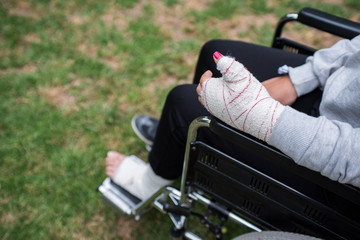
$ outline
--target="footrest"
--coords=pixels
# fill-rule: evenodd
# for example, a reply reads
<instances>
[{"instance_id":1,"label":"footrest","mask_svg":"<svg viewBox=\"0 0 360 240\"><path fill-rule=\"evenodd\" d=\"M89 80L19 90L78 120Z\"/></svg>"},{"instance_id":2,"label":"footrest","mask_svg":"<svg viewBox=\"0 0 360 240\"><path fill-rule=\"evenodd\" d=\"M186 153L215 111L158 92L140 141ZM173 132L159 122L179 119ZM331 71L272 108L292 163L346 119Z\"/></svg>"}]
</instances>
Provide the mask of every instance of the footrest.
<instances>
[{"instance_id":1,"label":"footrest","mask_svg":"<svg viewBox=\"0 0 360 240\"><path fill-rule=\"evenodd\" d=\"M98 191L102 193L102 198L105 204L106 204L114 209L120 213L124 213L128 215L132 215L134 209L141 201L140 199L136 197L120 186L114 183L110 178L106 178L103 182L98 188Z\"/></svg>"}]
</instances>

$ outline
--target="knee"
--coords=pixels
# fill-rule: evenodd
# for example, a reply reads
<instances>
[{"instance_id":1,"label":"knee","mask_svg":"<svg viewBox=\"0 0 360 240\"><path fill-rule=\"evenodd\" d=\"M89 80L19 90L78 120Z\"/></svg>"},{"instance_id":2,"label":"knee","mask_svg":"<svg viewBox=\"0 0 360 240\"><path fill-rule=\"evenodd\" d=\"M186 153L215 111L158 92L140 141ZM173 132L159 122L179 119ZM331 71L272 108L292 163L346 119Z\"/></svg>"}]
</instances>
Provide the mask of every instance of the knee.
<instances>
[{"instance_id":1,"label":"knee","mask_svg":"<svg viewBox=\"0 0 360 240\"><path fill-rule=\"evenodd\" d=\"M201 54L205 56L212 56L212 54L216 51L218 51L225 55L231 55L233 56L238 54L238 52L241 52L249 48L251 48L256 45L248 43L242 41L234 40L214 39L216 40L211 40L205 43L202 48L201 50Z\"/></svg>"},{"instance_id":2,"label":"knee","mask_svg":"<svg viewBox=\"0 0 360 240\"><path fill-rule=\"evenodd\" d=\"M205 43L202 47L200 53L202 55L211 55L216 51L218 50L219 46L222 46L224 40L220 40L214 39L216 40L211 40Z\"/></svg>"},{"instance_id":3,"label":"knee","mask_svg":"<svg viewBox=\"0 0 360 240\"><path fill-rule=\"evenodd\" d=\"M197 95L196 92L196 85L192 84L183 84L185 85L181 85L177 86L170 91L168 95L166 100L166 104L169 104L173 106L183 105L185 105L189 104L195 100Z\"/></svg>"}]
</instances>

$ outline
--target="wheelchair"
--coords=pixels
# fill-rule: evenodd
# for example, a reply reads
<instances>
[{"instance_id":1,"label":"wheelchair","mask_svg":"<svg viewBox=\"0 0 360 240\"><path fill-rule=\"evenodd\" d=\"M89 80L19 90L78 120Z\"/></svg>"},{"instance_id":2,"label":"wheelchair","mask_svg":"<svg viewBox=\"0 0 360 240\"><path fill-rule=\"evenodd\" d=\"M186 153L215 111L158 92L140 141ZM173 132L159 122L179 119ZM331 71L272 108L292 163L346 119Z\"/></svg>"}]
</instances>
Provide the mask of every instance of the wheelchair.
<instances>
[{"instance_id":1,"label":"wheelchair","mask_svg":"<svg viewBox=\"0 0 360 240\"><path fill-rule=\"evenodd\" d=\"M225 221L229 220L244 226L255 232L272 231L297 233L304 237L311 236L323 239L355 239L360 238L360 217L354 218L354 214L337 210L323 204L311 196L297 190L283 182L233 158L225 153L213 148L197 139L197 130L202 127L208 128L220 137L225 138L250 150L256 154L266 159L269 163L315 184L341 199L343 204L360 209L360 189L333 181L316 172L295 164L288 156L262 142L256 140L250 136L237 130L210 116L196 118L191 124L188 133L180 189L170 186L164 187L147 199L141 201L113 182L110 178L106 178L98 188L104 202L122 214L132 215L137 219L152 207L169 216L173 223L170 233L170 239L188 239L197 240L201 238L189 230L188 221L190 215L196 215L215 235L216 239L222 239L222 227ZM315 49L281 36L287 22L296 22L344 38L350 39L360 34L360 24L311 8L304 8L300 12L288 14L279 21L273 39L272 47L303 54L312 55ZM203 204L207 209L206 215L200 215L192 210L196 204Z\"/></svg>"}]
</instances>

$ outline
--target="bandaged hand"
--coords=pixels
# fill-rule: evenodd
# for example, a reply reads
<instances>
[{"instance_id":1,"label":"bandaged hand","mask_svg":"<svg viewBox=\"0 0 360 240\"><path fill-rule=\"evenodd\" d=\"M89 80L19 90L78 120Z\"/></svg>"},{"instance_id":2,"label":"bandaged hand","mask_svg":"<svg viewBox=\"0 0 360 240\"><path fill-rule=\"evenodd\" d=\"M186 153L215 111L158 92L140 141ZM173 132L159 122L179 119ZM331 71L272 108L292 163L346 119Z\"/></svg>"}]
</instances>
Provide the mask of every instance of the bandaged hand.
<instances>
[{"instance_id":1,"label":"bandaged hand","mask_svg":"<svg viewBox=\"0 0 360 240\"><path fill-rule=\"evenodd\" d=\"M284 109L283 105L271 97L263 85L240 63L233 58L227 56L223 56L217 52L214 55L214 59L217 64L217 68L223 76L219 78L212 78L212 73L208 70L202 77L200 83L197 89L200 101L211 114L233 127L250 134L264 141L268 141L270 136L277 121Z\"/></svg>"}]
</instances>

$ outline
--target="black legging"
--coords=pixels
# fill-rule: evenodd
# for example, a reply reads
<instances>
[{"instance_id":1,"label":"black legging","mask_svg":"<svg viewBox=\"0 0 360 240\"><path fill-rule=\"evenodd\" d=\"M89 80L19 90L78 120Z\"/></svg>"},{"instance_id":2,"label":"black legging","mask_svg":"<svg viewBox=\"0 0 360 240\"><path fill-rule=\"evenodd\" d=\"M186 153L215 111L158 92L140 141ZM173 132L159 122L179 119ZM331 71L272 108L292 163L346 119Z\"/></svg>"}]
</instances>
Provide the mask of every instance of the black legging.
<instances>
[{"instance_id":1,"label":"black legging","mask_svg":"<svg viewBox=\"0 0 360 240\"><path fill-rule=\"evenodd\" d=\"M186 138L189 125L196 117L203 116L209 116L210 114L198 101L198 97L196 91L196 84L189 84L176 87L169 93L164 106L156 136L152 150L149 155L149 161L155 173L167 179L176 179L181 175L185 149ZM194 83L198 83L201 76L206 70L211 70L214 77L219 77L220 73L216 70L216 66L212 56L215 51L218 51L225 55L230 55L236 58L240 62L244 64L250 72L261 81L277 76L277 68L285 64L292 66L298 66L305 62L306 56L266 47L237 41L218 40L214 40L205 44L202 49L198 61L194 79ZM321 190L315 186L309 187L304 182L304 180L290 173L280 171L278 167L267 164L265 159L261 159L245 149L217 137L208 129L201 128L198 133L199 139L233 157L253 166L254 168L266 171L271 175L280 180L284 179L299 190L305 186L304 191L311 192L313 196L317 196L322 199ZM322 96L318 91L305 97L299 98L293 107L308 114L314 115L313 107L316 100Z\"/></svg>"}]
</instances>

